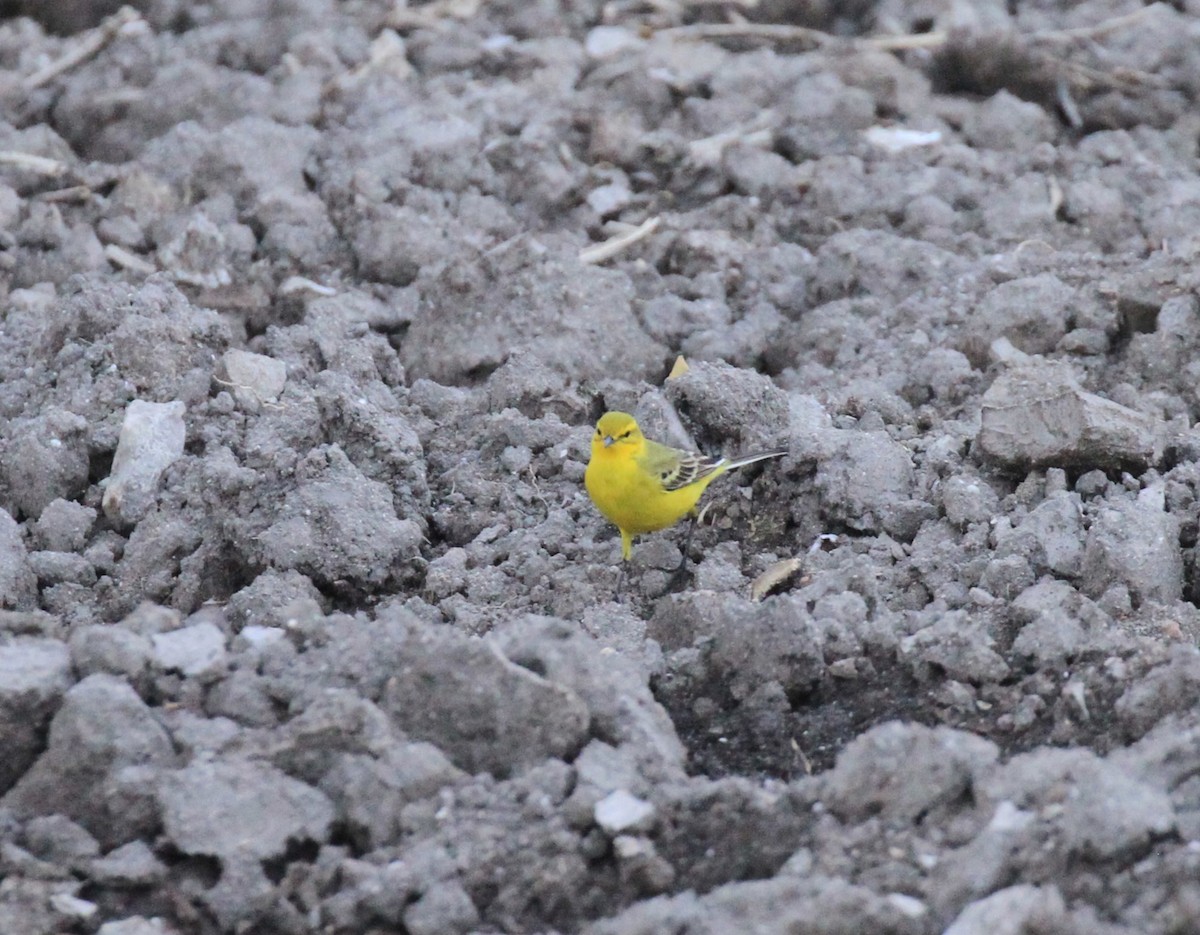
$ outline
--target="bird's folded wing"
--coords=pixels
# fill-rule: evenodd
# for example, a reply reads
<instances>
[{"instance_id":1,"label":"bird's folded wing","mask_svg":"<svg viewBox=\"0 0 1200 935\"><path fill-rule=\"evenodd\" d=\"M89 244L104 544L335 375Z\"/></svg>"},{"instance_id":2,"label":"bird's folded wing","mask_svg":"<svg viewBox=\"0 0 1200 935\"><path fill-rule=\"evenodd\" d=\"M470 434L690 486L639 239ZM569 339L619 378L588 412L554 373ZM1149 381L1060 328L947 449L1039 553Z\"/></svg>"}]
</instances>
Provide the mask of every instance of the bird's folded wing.
<instances>
[{"instance_id":1,"label":"bird's folded wing","mask_svg":"<svg viewBox=\"0 0 1200 935\"><path fill-rule=\"evenodd\" d=\"M713 459L694 453L673 448L648 440L643 454L639 459L639 466L649 474L658 479L665 491L672 491L685 487L702 479L724 464L724 459Z\"/></svg>"}]
</instances>

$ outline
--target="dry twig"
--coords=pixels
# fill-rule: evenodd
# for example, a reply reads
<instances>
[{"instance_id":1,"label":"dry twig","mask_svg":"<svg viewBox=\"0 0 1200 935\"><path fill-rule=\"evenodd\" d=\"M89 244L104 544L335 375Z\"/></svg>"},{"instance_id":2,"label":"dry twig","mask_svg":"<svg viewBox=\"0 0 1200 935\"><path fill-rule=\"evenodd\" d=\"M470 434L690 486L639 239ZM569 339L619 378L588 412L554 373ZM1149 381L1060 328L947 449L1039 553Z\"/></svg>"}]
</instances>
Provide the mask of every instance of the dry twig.
<instances>
[{"instance_id":1,"label":"dry twig","mask_svg":"<svg viewBox=\"0 0 1200 935\"><path fill-rule=\"evenodd\" d=\"M330 297L338 294L338 290L332 287L321 284L311 279L297 275L293 275L284 280L278 291L280 295L286 296L299 293L310 293L324 297Z\"/></svg>"},{"instance_id":2,"label":"dry twig","mask_svg":"<svg viewBox=\"0 0 1200 935\"><path fill-rule=\"evenodd\" d=\"M587 264L598 264L611 258L630 246L644 239L657 230L661 223L660 216L654 216L631 230L611 238L603 242L581 250L579 254L580 262Z\"/></svg>"},{"instance_id":3,"label":"dry twig","mask_svg":"<svg viewBox=\"0 0 1200 935\"><path fill-rule=\"evenodd\" d=\"M87 185L82 184L37 194L33 196L33 200L56 203L81 202L86 202L94 195L93 190Z\"/></svg>"},{"instance_id":4,"label":"dry twig","mask_svg":"<svg viewBox=\"0 0 1200 935\"><path fill-rule=\"evenodd\" d=\"M114 265L132 272L147 276L156 272L157 268L152 264L142 258L115 244L108 244L104 250L105 257Z\"/></svg>"},{"instance_id":5,"label":"dry twig","mask_svg":"<svg viewBox=\"0 0 1200 935\"><path fill-rule=\"evenodd\" d=\"M701 23L658 30L657 34L693 41L746 38L778 42L804 42L816 48L832 47L867 48L882 51L898 51L941 48L951 39L951 33L945 30L903 35L886 35L858 38L843 38L817 29L786 24L740 22L726 23ZM1160 2L1086 27L1036 32L1016 36L1030 43L1068 41L1098 37L1130 26L1167 5Z\"/></svg>"},{"instance_id":6,"label":"dry twig","mask_svg":"<svg viewBox=\"0 0 1200 935\"><path fill-rule=\"evenodd\" d=\"M50 177L58 177L69 171L67 164L55 159L24 152L7 150L0 152L0 166L10 166Z\"/></svg>"},{"instance_id":7,"label":"dry twig","mask_svg":"<svg viewBox=\"0 0 1200 935\"><path fill-rule=\"evenodd\" d=\"M386 18L385 25L394 29L435 28L441 27L447 19L467 20L476 15L481 5L481 0L435 0L418 8L410 8L404 3L399 3Z\"/></svg>"},{"instance_id":8,"label":"dry twig","mask_svg":"<svg viewBox=\"0 0 1200 935\"><path fill-rule=\"evenodd\" d=\"M81 38L75 48L26 78L22 83L26 91L38 89L96 55L121 35L132 35L145 29L146 25L139 12L126 5Z\"/></svg>"},{"instance_id":9,"label":"dry twig","mask_svg":"<svg viewBox=\"0 0 1200 935\"><path fill-rule=\"evenodd\" d=\"M1037 40L1050 42L1059 41L1069 41L1077 39L1094 38L1126 27L1134 24L1151 13L1156 13L1168 5L1157 2L1128 13L1108 19L1092 25L1059 30L1050 30L1032 33L1030 37Z\"/></svg>"}]
</instances>

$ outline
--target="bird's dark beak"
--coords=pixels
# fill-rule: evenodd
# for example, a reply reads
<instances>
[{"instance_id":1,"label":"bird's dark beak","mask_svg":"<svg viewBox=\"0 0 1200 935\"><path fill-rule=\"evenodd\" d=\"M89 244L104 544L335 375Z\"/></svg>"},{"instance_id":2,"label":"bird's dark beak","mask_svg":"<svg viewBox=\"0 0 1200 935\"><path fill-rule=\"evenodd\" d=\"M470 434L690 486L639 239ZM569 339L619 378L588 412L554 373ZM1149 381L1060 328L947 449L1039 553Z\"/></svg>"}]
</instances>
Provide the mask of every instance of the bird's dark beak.
<instances>
[{"instance_id":1,"label":"bird's dark beak","mask_svg":"<svg viewBox=\"0 0 1200 935\"><path fill-rule=\"evenodd\" d=\"M603 444L605 448L610 447L614 443L614 439L612 435L608 435L603 437Z\"/></svg>"}]
</instances>

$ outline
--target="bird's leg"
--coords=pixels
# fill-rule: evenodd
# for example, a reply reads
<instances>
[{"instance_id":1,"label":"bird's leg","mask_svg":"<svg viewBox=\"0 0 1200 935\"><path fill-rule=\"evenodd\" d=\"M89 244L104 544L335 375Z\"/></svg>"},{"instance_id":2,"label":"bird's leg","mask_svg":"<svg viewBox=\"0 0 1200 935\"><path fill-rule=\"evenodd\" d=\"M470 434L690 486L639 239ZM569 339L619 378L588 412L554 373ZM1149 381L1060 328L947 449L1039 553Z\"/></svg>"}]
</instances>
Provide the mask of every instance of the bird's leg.
<instances>
[{"instance_id":1,"label":"bird's leg","mask_svg":"<svg viewBox=\"0 0 1200 935\"><path fill-rule=\"evenodd\" d=\"M622 597L622 593L630 562L632 558L632 551L633 535L623 529L620 529L622 552L621 568L618 580L616 591L614 595L614 600L619 603Z\"/></svg>"},{"instance_id":2,"label":"bird's leg","mask_svg":"<svg viewBox=\"0 0 1200 935\"><path fill-rule=\"evenodd\" d=\"M628 561L623 559L620 565L620 571L614 595L614 601L621 604L623 597L623 590L626 577L627 577Z\"/></svg>"},{"instance_id":3,"label":"bird's leg","mask_svg":"<svg viewBox=\"0 0 1200 935\"><path fill-rule=\"evenodd\" d=\"M690 546L698 521L698 516L697 512L693 510L690 515L689 522L682 547L682 554L680 564L673 574L678 575L682 574L685 570L687 565Z\"/></svg>"}]
</instances>

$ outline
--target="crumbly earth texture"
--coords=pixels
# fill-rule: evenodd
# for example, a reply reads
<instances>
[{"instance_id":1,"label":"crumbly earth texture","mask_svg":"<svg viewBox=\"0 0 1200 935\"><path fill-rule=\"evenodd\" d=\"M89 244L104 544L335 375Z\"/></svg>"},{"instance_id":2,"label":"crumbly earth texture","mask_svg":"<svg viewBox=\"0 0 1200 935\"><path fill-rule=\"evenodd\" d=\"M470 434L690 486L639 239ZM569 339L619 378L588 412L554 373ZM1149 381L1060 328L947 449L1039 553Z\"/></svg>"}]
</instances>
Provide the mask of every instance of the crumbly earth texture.
<instances>
[{"instance_id":1,"label":"crumbly earth texture","mask_svg":"<svg viewBox=\"0 0 1200 935\"><path fill-rule=\"evenodd\" d=\"M0 23L0 929L30 935L360 935L720 935L1165 934L1200 930L1200 221L1200 6L1191 2L627 2L623 0L145 0L122 12L106 0L7 0ZM721 479L691 545L691 578L671 586L682 529L640 539L622 600L614 600L620 543L581 488L591 422L606 408L633 411L650 436L719 455L784 445L789 454Z\"/></svg>"}]
</instances>

